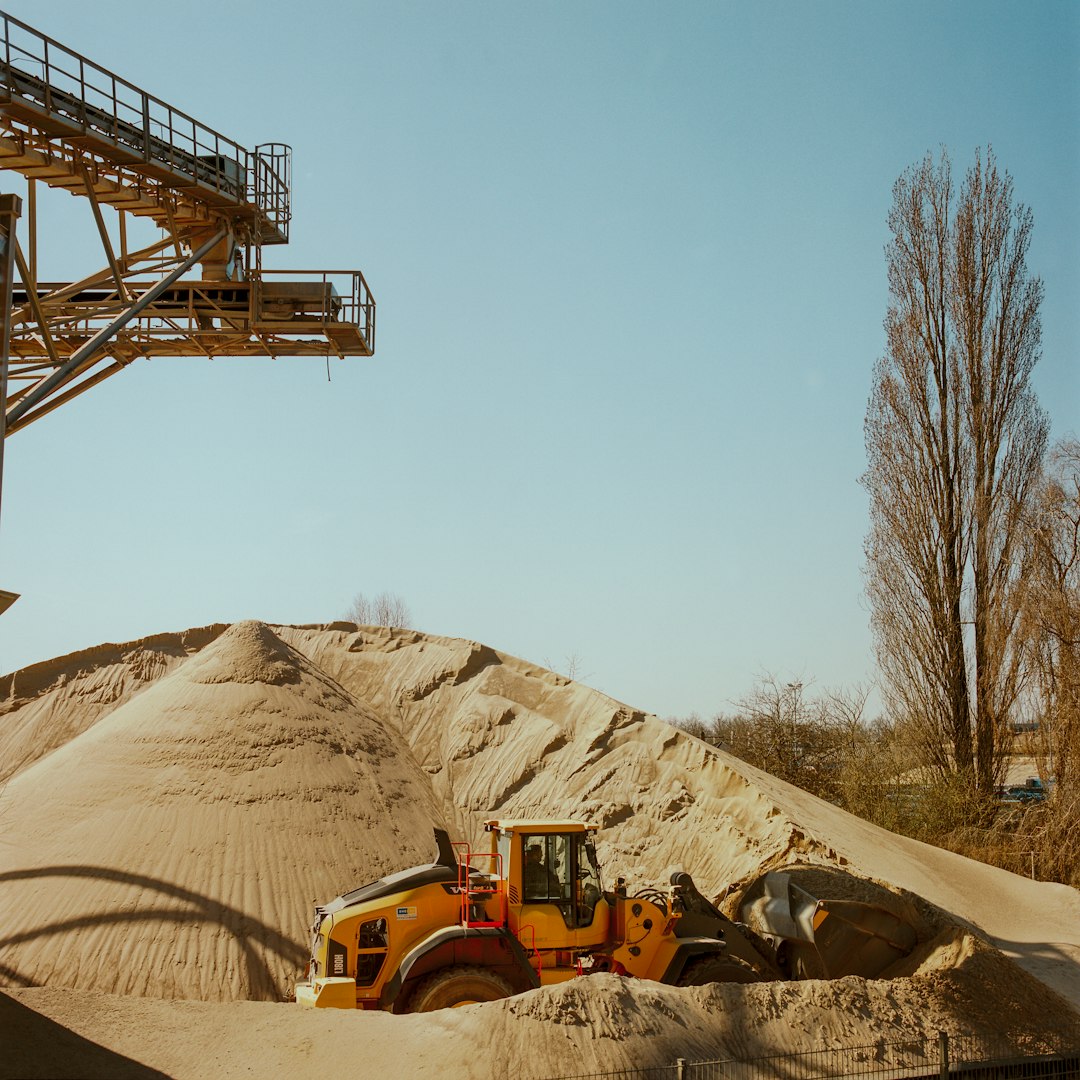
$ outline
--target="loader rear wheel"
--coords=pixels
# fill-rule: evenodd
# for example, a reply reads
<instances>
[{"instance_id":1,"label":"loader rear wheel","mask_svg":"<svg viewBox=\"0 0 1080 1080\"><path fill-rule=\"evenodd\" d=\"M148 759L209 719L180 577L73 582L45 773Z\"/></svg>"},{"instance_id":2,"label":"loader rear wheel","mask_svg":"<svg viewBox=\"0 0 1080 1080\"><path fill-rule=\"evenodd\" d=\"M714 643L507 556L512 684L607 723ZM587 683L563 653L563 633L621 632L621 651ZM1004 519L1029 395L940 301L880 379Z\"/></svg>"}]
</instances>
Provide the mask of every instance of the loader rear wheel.
<instances>
[{"instance_id":1,"label":"loader rear wheel","mask_svg":"<svg viewBox=\"0 0 1080 1080\"><path fill-rule=\"evenodd\" d=\"M514 991L509 982L497 973L481 967L455 966L442 969L428 976L421 981L411 995L406 1010L411 1013L426 1012L501 999L512 995Z\"/></svg>"},{"instance_id":2,"label":"loader rear wheel","mask_svg":"<svg viewBox=\"0 0 1080 1080\"><path fill-rule=\"evenodd\" d=\"M677 982L678 986L699 986L716 982L753 983L763 981L762 977L750 966L733 957L719 956L708 956L693 961L685 968Z\"/></svg>"}]
</instances>

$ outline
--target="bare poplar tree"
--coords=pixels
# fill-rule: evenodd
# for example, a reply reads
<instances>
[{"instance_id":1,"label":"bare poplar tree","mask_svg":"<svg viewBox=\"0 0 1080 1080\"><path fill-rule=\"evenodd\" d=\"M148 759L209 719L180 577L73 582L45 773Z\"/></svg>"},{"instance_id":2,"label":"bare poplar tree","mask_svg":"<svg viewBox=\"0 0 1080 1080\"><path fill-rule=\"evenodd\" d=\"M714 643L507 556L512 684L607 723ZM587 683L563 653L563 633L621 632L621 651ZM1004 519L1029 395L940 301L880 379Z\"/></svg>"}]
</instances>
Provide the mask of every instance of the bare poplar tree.
<instances>
[{"instance_id":1,"label":"bare poplar tree","mask_svg":"<svg viewBox=\"0 0 1080 1080\"><path fill-rule=\"evenodd\" d=\"M1067 439L1055 446L1040 497L1028 521L1030 556L1025 582L1025 636L1029 644L1040 736L1046 771L1056 779L1059 790L1080 793L1080 439Z\"/></svg>"},{"instance_id":2,"label":"bare poplar tree","mask_svg":"<svg viewBox=\"0 0 1080 1080\"><path fill-rule=\"evenodd\" d=\"M400 596L387 592L383 592L372 598L367 597L363 592L356 595L345 615L347 619L360 625L371 625L404 628L410 627L412 619L408 606Z\"/></svg>"},{"instance_id":3,"label":"bare poplar tree","mask_svg":"<svg viewBox=\"0 0 1080 1080\"><path fill-rule=\"evenodd\" d=\"M1017 542L1022 516L1036 492L1048 438L1048 421L1030 386L1030 376L1040 356L1042 281L1028 275L1026 261L1033 225L1031 211L1020 203L1014 207L1012 179L999 173L991 151L984 164L978 152L962 192L955 227L952 311L962 372L963 408L971 471L969 520L975 697L975 741L978 787L988 792L997 779L997 748L1003 743L1021 687L1021 649L1018 645L1018 590L1022 561Z\"/></svg>"},{"instance_id":4,"label":"bare poplar tree","mask_svg":"<svg viewBox=\"0 0 1080 1080\"><path fill-rule=\"evenodd\" d=\"M959 774L969 786L988 793L997 779L1009 721L1021 688L1017 595L1022 557L1015 540L1019 518L1032 499L1047 441L1047 421L1030 388L1030 375L1040 353L1042 281L1029 277L1025 263L1033 225L1029 209L1013 202L1013 184L988 151L985 162L979 152L957 196L947 154L936 163L930 155L897 179L888 223L893 238L886 249L890 302L885 321L886 353L876 364L865 429L869 468L863 479L871 499L871 520L867 543L867 587L884 690L893 710L916 726L926 761L943 775Z\"/></svg>"},{"instance_id":5,"label":"bare poplar tree","mask_svg":"<svg viewBox=\"0 0 1080 1080\"><path fill-rule=\"evenodd\" d=\"M941 772L972 769L961 606L965 558L960 508L963 485L958 367L948 328L948 253L953 186L947 157L936 168L930 156L896 181L888 224L894 237L886 252L891 301L886 318L886 355L876 365L865 430L869 467L864 479L871 496L871 522L867 545L867 586L884 688L894 711L915 721L926 758Z\"/></svg>"}]
</instances>

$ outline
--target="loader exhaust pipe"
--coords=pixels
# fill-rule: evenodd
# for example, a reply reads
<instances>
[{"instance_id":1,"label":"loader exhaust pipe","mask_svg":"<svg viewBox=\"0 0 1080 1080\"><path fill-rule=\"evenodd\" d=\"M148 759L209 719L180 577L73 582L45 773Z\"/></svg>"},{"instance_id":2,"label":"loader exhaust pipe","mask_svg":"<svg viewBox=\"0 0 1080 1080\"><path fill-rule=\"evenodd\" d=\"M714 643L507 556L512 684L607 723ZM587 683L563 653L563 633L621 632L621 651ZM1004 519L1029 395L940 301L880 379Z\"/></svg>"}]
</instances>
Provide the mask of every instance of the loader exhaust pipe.
<instances>
[{"instance_id":1,"label":"loader exhaust pipe","mask_svg":"<svg viewBox=\"0 0 1080 1080\"><path fill-rule=\"evenodd\" d=\"M458 862L454 848L447 831L439 828L434 828L433 832L437 846L437 857L434 864L448 867L457 870Z\"/></svg>"}]
</instances>

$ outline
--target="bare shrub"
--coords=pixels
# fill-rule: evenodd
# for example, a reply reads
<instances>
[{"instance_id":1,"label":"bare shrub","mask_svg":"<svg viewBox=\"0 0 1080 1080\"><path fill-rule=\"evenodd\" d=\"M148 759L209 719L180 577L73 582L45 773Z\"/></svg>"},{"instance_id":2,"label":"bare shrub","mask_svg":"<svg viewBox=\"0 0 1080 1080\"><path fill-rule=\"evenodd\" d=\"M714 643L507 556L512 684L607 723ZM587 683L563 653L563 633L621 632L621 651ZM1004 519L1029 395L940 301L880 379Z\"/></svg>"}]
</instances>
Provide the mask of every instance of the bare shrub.
<instances>
[{"instance_id":1,"label":"bare shrub","mask_svg":"<svg viewBox=\"0 0 1080 1080\"><path fill-rule=\"evenodd\" d=\"M696 714L668 721L758 768L787 780L882 828L1027 876L1080 886L1080 798L1056 788L1045 802L1011 804L975 789L955 772L942 775L919 764L918 750L921 733L914 724L864 716L868 689L859 687L809 697L805 683L790 683L766 674L730 713L717 714L708 722Z\"/></svg>"},{"instance_id":2,"label":"bare shrub","mask_svg":"<svg viewBox=\"0 0 1080 1080\"><path fill-rule=\"evenodd\" d=\"M402 628L412 628L412 616L406 603L400 596L387 592L383 592L371 598L362 593L358 593L345 613L344 619L358 624Z\"/></svg>"}]
</instances>

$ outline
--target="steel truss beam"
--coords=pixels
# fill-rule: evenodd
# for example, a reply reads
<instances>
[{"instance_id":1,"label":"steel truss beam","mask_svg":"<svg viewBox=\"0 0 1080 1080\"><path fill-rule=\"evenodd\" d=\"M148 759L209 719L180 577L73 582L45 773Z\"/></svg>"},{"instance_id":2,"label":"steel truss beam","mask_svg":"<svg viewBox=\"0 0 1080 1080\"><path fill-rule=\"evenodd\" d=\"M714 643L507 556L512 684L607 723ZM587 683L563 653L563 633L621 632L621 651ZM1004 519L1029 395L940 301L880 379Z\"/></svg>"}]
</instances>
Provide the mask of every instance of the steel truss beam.
<instances>
[{"instance_id":1,"label":"steel truss beam","mask_svg":"<svg viewBox=\"0 0 1080 1080\"><path fill-rule=\"evenodd\" d=\"M5 440L9 374L9 346L11 303L15 255L17 247L16 223L21 213L21 200L13 194L2 194L0 198L0 500L2 498L3 454ZM8 605L4 604L0 611Z\"/></svg>"},{"instance_id":2,"label":"steel truss beam","mask_svg":"<svg viewBox=\"0 0 1080 1080\"><path fill-rule=\"evenodd\" d=\"M94 363L107 343L125 326L185 273L204 258L214 246L222 240L226 234L224 230L208 240L179 265L174 271L146 291L73 353L60 367L28 389L9 410L8 421L12 428L25 418L26 424L32 420L31 410L55 392L64 387ZM117 270L117 282L121 289L123 285Z\"/></svg>"}]
</instances>

